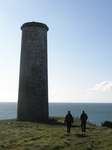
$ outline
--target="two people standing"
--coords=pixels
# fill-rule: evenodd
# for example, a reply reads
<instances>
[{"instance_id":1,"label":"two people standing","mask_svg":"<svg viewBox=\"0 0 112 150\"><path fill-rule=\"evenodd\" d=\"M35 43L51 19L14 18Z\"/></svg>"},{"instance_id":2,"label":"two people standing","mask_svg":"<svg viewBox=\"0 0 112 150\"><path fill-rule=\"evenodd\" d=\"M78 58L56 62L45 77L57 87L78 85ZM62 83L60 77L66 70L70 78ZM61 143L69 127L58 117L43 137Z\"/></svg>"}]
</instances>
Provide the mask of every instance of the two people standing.
<instances>
[{"instance_id":1,"label":"two people standing","mask_svg":"<svg viewBox=\"0 0 112 150\"><path fill-rule=\"evenodd\" d=\"M72 122L73 124L73 117L70 112L69 110L68 113L65 117L65 119L64 123L66 124L67 128L67 133L70 133L71 127ZM82 112L82 113L80 117L81 121L81 126L82 132L85 132L86 130L86 122L88 118L87 114L83 111Z\"/></svg>"}]
</instances>

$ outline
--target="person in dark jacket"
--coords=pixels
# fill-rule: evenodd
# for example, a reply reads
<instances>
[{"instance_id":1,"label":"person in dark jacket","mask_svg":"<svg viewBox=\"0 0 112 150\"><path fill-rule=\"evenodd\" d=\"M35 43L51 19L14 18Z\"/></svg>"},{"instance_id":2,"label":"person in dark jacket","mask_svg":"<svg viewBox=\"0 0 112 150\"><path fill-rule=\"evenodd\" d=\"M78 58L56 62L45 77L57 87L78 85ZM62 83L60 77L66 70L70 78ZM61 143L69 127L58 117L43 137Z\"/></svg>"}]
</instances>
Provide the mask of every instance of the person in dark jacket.
<instances>
[{"instance_id":1,"label":"person in dark jacket","mask_svg":"<svg viewBox=\"0 0 112 150\"><path fill-rule=\"evenodd\" d=\"M82 132L85 132L86 130L86 122L88 118L87 114L86 114L83 110L82 113L80 117L81 121L81 124Z\"/></svg>"},{"instance_id":2,"label":"person in dark jacket","mask_svg":"<svg viewBox=\"0 0 112 150\"><path fill-rule=\"evenodd\" d=\"M73 118L69 110L68 113L65 117L65 119L64 123L66 124L67 128L67 133L70 133L71 127L72 122L73 124Z\"/></svg>"}]
</instances>

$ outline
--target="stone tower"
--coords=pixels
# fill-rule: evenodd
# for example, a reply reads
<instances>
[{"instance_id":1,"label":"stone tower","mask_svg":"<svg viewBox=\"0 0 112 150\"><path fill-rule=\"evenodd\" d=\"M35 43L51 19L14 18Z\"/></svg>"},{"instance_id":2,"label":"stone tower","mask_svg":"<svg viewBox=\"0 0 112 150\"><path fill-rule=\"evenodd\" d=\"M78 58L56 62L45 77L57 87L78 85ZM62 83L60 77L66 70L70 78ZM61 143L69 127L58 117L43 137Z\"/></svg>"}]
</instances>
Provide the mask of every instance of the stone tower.
<instances>
[{"instance_id":1,"label":"stone tower","mask_svg":"<svg viewBox=\"0 0 112 150\"><path fill-rule=\"evenodd\" d=\"M45 24L36 22L30 22L23 24L21 28L22 32L21 55L20 66L19 89L18 94L18 107L17 118L18 120L31 121L43 121L48 119L48 83L47 64L47 34L48 28Z\"/></svg>"}]
</instances>

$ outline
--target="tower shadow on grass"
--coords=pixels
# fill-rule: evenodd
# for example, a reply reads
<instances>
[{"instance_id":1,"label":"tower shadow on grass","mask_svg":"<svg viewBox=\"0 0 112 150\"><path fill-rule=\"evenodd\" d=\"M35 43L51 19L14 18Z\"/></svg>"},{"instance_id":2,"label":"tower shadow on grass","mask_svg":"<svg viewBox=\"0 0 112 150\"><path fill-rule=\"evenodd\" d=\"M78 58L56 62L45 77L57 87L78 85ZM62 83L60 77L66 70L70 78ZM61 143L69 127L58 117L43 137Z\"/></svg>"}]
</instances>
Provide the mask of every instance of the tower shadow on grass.
<instances>
[{"instance_id":1,"label":"tower shadow on grass","mask_svg":"<svg viewBox=\"0 0 112 150\"><path fill-rule=\"evenodd\" d=\"M76 128L80 128L80 125L73 124L72 127Z\"/></svg>"},{"instance_id":2,"label":"tower shadow on grass","mask_svg":"<svg viewBox=\"0 0 112 150\"><path fill-rule=\"evenodd\" d=\"M64 122L59 122L58 120L60 119L56 118L49 118L45 123L45 124L52 125L59 125L64 126Z\"/></svg>"},{"instance_id":3,"label":"tower shadow on grass","mask_svg":"<svg viewBox=\"0 0 112 150\"><path fill-rule=\"evenodd\" d=\"M76 134L75 136L78 138L82 138L89 137L87 135L83 134Z\"/></svg>"},{"instance_id":4,"label":"tower shadow on grass","mask_svg":"<svg viewBox=\"0 0 112 150\"><path fill-rule=\"evenodd\" d=\"M45 123L44 121L45 124L54 125L58 125L65 126L64 121L63 119L63 122L59 122L59 118L49 118ZM70 127L75 128L80 128L80 125L72 124L72 126Z\"/></svg>"}]
</instances>

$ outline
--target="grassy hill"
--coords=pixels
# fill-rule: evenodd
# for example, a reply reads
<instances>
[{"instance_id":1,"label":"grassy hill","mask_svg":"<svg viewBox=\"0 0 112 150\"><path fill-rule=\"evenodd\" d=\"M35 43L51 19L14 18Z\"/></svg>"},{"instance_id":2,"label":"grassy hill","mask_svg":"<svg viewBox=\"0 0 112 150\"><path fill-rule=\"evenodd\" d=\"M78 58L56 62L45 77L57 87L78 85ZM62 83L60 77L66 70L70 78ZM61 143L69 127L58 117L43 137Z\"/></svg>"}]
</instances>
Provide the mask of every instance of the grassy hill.
<instances>
[{"instance_id":1,"label":"grassy hill","mask_svg":"<svg viewBox=\"0 0 112 150\"><path fill-rule=\"evenodd\" d=\"M66 127L63 123L65 118L61 117L50 117L50 121L47 123L43 123L25 122L17 121L16 119L10 120L1 120L0 123L0 150L112 150L112 129L111 129L104 127L98 127L93 125L89 123L87 123L87 129L85 133L82 133L81 130L80 124L80 120L76 118L74 118L74 122L71 131L70 136L66 131Z\"/></svg>"}]
</instances>

